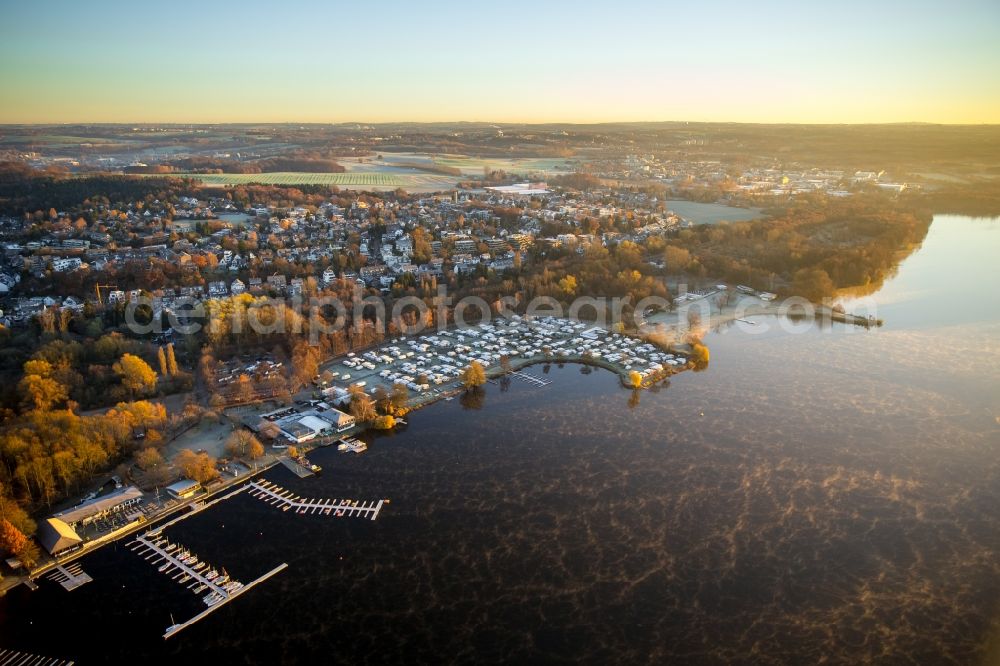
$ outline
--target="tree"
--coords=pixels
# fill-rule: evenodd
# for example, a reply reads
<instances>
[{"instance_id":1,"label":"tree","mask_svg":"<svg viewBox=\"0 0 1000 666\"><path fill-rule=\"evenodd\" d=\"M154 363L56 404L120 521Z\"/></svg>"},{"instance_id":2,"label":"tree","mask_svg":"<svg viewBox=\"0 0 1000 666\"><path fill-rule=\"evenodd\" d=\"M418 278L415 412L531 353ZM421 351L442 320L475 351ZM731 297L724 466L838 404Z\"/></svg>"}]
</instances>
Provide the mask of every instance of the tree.
<instances>
[{"instance_id":1,"label":"tree","mask_svg":"<svg viewBox=\"0 0 1000 666\"><path fill-rule=\"evenodd\" d=\"M172 342L167 344L166 352L168 372L172 377L178 374L178 368L174 350L174 346Z\"/></svg>"},{"instance_id":2,"label":"tree","mask_svg":"<svg viewBox=\"0 0 1000 666\"><path fill-rule=\"evenodd\" d=\"M389 430L396 426L396 419L391 415L378 416L374 421L374 428L381 430Z\"/></svg>"},{"instance_id":3,"label":"tree","mask_svg":"<svg viewBox=\"0 0 1000 666\"><path fill-rule=\"evenodd\" d=\"M35 375L47 378L51 377L54 369L49 361L42 359L33 359L25 362L23 368L23 375Z\"/></svg>"},{"instance_id":4,"label":"tree","mask_svg":"<svg viewBox=\"0 0 1000 666\"><path fill-rule=\"evenodd\" d=\"M386 414L392 413L392 404L389 390L383 385L379 384L373 391L373 398L377 409Z\"/></svg>"},{"instance_id":5,"label":"tree","mask_svg":"<svg viewBox=\"0 0 1000 666\"><path fill-rule=\"evenodd\" d=\"M241 428L233 432L226 442L226 450L229 455L248 459L256 459L260 457L264 454L264 447L254 434L247 430Z\"/></svg>"},{"instance_id":6,"label":"tree","mask_svg":"<svg viewBox=\"0 0 1000 666\"><path fill-rule=\"evenodd\" d=\"M149 429L163 427L167 421L166 409L162 404L142 400L129 403L118 403L115 408L106 413L108 417L119 417L127 427L138 427Z\"/></svg>"},{"instance_id":7,"label":"tree","mask_svg":"<svg viewBox=\"0 0 1000 666\"><path fill-rule=\"evenodd\" d=\"M375 405L371 398L359 387L351 387L351 395L350 410L352 414L358 422L364 422L372 420L376 415Z\"/></svg>"},{"instance_id":8,"label":"tree","mask_svg":"<svg viewBox=\"0 0 1000 666\"><path fill-rule=\"evenodd\" d=\"M28 541L27 537L16 527L9 521L5 519L0 520L0 550L15 556L24 548Z\"/></svg>"},{"instance_id":9,"label":"tree","mask_svg":"<svg viewBox=\"0 0 1000 666\"><path fill-rule=\"evenodd\" d=\"M68 399L68 393L66 388L54 379L34 374L24 375L18 386L18 391L22 397L22 404L25 409L31 409L46 411Z\"/></svg>"},{"instance_id":10,"label":"tree","mask_svg":"<svg viewBox=\"0 0 1000 666\"><path fill-rule=\"evenodd\" d=\"M167 361L165 352L163 347L159 347L157 350L159 366L160 368L160 374L165 377L169 376Z\"/></svg>"},{"instance_id":11,"label":"tree","mask_svg":"<svg viewBox=\"0 0 1000 666\"><path fill-rule=\"evenodd\" d=\"M245 457L250 460L256 460L260 458L266 453L262 443L254 436L247 446L247 450Z\"/></svg>"},{"instance_id":12,"label":"tree","mask_svg":"<svg viewBox=\"0 0 1000 666\"><path fill-rule=\"evenodd\" d=\"M667 245L664 249L663 257L667 270L676 273L682 273L691 262L691 257L690 252L686 249L671 245Z\"/></svg>"},{"instance_id":13,"label":"tree","mask_svg":"<svg viewBox=\"0 0 1000 666\"><path fill-rule=\"evenodd\" d=\"M30 570L34 567L38 560L40 555L38 547L15 526L4 518L0 523L0 550L4 550L16 557Z\"/></svg>"},{"instance_id":14,"label":"tree","mask_svg":"<svg viewBox=\"0 0 1000 666\"><path fill-rule=\"evenodd\" d=\"M576 293L578 287L576 278L572 275L567 275L558 281L558 285L561 291L566 295L571 296Z\"/></svg>"},{"instance_id":15,"label":"tree","mask_svg":"<svg viewBox=\"0 0 1000 666\"><path fill-rule=\"evenodd\" d=\"M146 431L145 442L151 447L160 447L163 443L163 435L158 429L152 428Z\"/></svg>"},{"instance_id":16,"label":"tree","mask_svg":"<svg viewBox=\"0 0 1000 666\"><path fill-rule=\"evenodd\" d=\"M472 361L463 371L461 377L461 382L467 390L484 385L486 381L485 368L477 361Z\"/></svg>"},{"instance_id":17,"label":"tree","mask_svg":"<svg viewBox=\"0 0 1000 666\"><path fill-rule=\"evenodd\" d=\"M148 447L139 451L135 457L136 463L141 470L148 471L156 466L164 464L164 460L159 450L153 447Z\"/></svg>"},{"instance_id":18,"label":"tree","mask_svg":"<svg viewBox=\"0 0 1000 666\"><path fill-rule=\"evenodd\" d=\"M121 379L123 385L129 390L131 395L151 393L155 389L157 378L156 372L143 360L137 356L127 353L122 355L121 359L112 365L112 369Z\"/></svg>"},{"instance_id":19,"label":"tree","mask_svg":"<svg viewBox=\"0 0 1000 666\"><path fill-rule=\"evenodd\" d=\"M708 366L710 357L709 349L700 342L693 342L691 346L692 351L689 359L693 364L695 370L703 370Z\"/></svg>"},{"instance_id":20,"label":"tree","mask_svg":"<svg viewBox=\"0 0 1000 666\"><path fill-rule=\"evenodd\" d=\"M251 401L255 398L256 394L251 378L245 373L239 375L234 390L233 395L236 401L245 403Z\"/></svg>"},{"instance_id":21,"label":"tree","mask_svg":"<svg viewBox=\"0 0 1000 666\"><path fill-rule=\"evenodd\" d=\"M394 383L392 389L390 399L393 407L398 411L406 408L409 401L409 394L407 386L401 383Z\"/></svg>"},{"instance_id":22,"label":"tree","mask_svg":"<svg viewBox=\"0 0 1000 666\"><path fill-rule=\"evenodd\" d=\"M160 487L166 485L172 478L172 473L168 464L160 464L154 466L144 473L142 477L142 484L146 487Z\"/></svg>"},{"instance_id":23,"label":"tree","mask_svg":"<svg viewBox=\"0 0 1000 666\"><path fill-rule=\"evenodd\" d=\"M629 372L629 380L631 384L635 389L641 387L643 379L641 374L634 370Z\"/></svg>"},{"instance_id":24,"label":"tree","mask_svg":"<svg viewBox=\"0 0 1000 666\"><path fill-rule=\"evenodd\" d=\"M35 523L24 509L10 494L10 490L4 483L0 482L0 519L9 521L23 533L27 535L34 534L36 527Z\"/></svg>"},{"instance_id":25,"label":"tree","mask_svg":"<svg viewBox=\"0 0 1000 666\"><path fill-rule=\"evenodd\" d=\"M294 459L299 457L299 452L296 446L292 445L287 448L287 452L288 456Z\"/></svg>"},{"instance_id":26,"label":"tree","mask_svg":"<svg viewBox=\"0 0 1000 666\"><path fill-rule=\"evenodd\" d=\"M835 286L828 273L822 269L801 269L795 273L792 284L792 290L797 294L813 302L817 302L828 296L832 295L835 291Z\"/></svg>"},{"instance_id":27,"label":"tree","mask_svg":"<svg viewBox=\"0 0 1000 666\"><path fill-rule=\"evenodd\" d=\"M186 477L204 484L218 477L219 473L216 467L216 459L203 452L201 453L196 453L188 449L184 449L175 457L174 462L175 466L179 468Z\"/></svg>"}]
</instances>

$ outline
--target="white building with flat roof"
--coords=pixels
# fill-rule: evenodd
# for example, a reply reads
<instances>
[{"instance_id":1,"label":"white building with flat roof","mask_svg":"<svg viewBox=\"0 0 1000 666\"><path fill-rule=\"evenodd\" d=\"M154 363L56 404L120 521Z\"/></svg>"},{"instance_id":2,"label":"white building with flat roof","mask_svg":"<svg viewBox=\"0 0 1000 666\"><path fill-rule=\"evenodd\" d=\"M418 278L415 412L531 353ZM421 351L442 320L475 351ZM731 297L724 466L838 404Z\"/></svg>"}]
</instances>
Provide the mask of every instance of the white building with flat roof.
<instances>
[{"instance_id":1,"label":"white building with flat roof","mask_svg":"<svg viewBox=\"0 0 1000 666\"><path fill-rule=\"evenodd\" d=\"M165 487L168 494L177 499L184 499L192 496L201 490L202 486L199 482L189 479L183 479Z\"/></svg>"}]
</instances>

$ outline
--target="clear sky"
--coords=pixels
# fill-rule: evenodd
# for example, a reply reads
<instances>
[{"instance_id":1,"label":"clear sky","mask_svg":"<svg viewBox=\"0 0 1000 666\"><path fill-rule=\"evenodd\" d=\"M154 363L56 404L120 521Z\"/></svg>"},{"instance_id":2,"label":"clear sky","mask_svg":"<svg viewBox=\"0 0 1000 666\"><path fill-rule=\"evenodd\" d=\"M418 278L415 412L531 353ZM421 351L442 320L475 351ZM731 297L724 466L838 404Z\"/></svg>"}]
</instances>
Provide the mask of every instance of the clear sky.
<instances>
[{"instance_id":1,"label":"clear sky","mask_svg":"<svg viewBox=\"0 0 1000 666\"><path fill-rule=\"evenodd\" d=\"M297 122L472 120L502 122L586 122L656 120L764 122L887 122L1000 123L1000 0L901 1L734 1L486 2L290 0L229 2L73 0L0 0L0 123L97 122Z\"/></svg>"}]
</instances>

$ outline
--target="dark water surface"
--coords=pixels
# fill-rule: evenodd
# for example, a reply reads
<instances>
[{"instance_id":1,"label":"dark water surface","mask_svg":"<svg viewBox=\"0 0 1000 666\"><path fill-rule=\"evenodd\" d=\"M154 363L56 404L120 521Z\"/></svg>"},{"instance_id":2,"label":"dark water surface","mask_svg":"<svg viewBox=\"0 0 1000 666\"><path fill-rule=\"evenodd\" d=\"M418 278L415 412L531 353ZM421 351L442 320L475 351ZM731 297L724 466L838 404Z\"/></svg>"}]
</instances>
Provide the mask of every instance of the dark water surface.
<instances>
[{"instance_id":1,"label":"dark water surface","mask_svg":"<svg viewBox=\"0 0 1000 666\"><path fill-rule=\"evenodd\" d=\"M412 414L404 431L376 439L362 457L323 450L312 457L325 468L320 478L299 480L279 466L264 477L307 497L392 498L377 522L284 514L244 493L168 529L168 535L245 582L286 561L290 568L165 643L163 629L202 610L199 600L119 544L81 560L94 582L68 593L46 580L34 594L20 588L0 603L0 644L92 663L526 663L987 663L1000 614L1000 321L995 308L1000 279L992 258L1000 256L1000 221L949 218L936 220L925 243L884 290L886 327L874 333L840 326L794 334L766 318L751 332L732 328L709 335L710 369L676 376L668 387L633 398L609 372L572 365L532 368L554 381L545 388L488 385L481 409L468 409L455 399ZM977 276L984 314L945 318L927 312L926 270L940 271L958 233L974 239L985 262Z\"/></svg>"}]
</instances>

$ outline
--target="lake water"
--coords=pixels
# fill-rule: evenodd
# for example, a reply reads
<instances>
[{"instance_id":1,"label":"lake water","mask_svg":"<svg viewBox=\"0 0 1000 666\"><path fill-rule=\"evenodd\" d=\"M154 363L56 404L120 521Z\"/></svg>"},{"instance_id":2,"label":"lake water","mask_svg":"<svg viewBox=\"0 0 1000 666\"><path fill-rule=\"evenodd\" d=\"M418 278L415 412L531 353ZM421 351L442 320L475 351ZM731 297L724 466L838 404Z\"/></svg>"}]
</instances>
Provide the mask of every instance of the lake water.
<instances>
[{"instance_id":1,"label":"lake water","mask_svg":"<svg viewBox=\"0 0 1000 666\"><path fill-rule=\"evenodd\" d=\"M245 582L286 561L290 568L165 643L160 636L167 626L201 611L198 600L119 544L81 560L94 581L70 593L46 580L35 593L20 587L0 602L0 644L87 663L590 663L983 663L1000 648L1000 315L997 304L1000 221L939 216L923 244L874 298L886 325L875 331L837 325L790 333L788 322L762 317L756 327L731 326L707 335L713 361L705 372L676 375L669 386L632 396L609 372L572 365L536 366L529 371L554 380L546 388L488 385L482 403L443 402L411 415L405 430L373 439L369 452L355 457L324 449L311 457L325 468L320 478L300 480L278 467L264 476L304 497L392 498L377 522L294 515L242 494L168 529L168 535ZM979 306L968 313L954 305L968 300Z\"/></svg>"}]
</instances>

